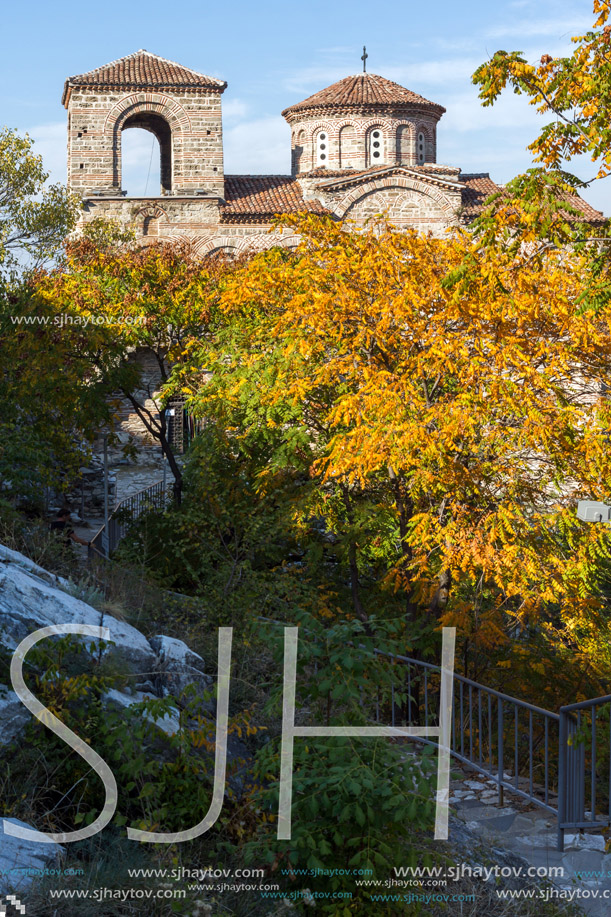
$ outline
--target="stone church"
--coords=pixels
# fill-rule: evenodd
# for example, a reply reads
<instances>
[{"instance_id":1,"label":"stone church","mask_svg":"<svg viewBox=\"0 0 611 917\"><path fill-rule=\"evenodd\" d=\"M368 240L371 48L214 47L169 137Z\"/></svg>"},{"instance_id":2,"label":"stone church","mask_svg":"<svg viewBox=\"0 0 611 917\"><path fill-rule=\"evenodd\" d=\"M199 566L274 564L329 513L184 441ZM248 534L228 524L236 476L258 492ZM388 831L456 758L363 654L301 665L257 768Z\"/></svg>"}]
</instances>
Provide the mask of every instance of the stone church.
<instances>
[{"instance_id":1,"label":"stone church","mask_svg":"<svg viewBox=\"0 0 611 917\"><path fill-rule=\"evenodd\" d=\"M292 175L225 175L223 162L222 95L228 84L143 50L67 80L61 100L68 111L68 186L83 197L83 222L102 215L135 228L143 242L191 236L199 253L234 252L268 247L272 244L295 245L295 238L287 231L270 236L268 231L273 215L299 211L324 212L361 223L374 214L386 212L393 225L441 234L448 226L469 222L481 210L485 197L499 189L486 173L464 175L458 167L437 164L436 131L445 108L381 76L364 72L346 77L281 112L291 128ZM159 194L144 198L129 198L122 189L121 142L124 130L137 127L152 132L159 142L161 161ZM596 220L602 215L578 199L586 218Z\"/></svg>"},{"instance_id":2,"label":"stone church","mask_svg":"<svg viewBox=\"0 0 611 917\"><path fill-rule=\"evenodd\" d=\"M67 80L61 100L68 111L68 187L83 200L82 224L98 216L114 219L136 231L141 243L190 237L198 254L235 253L266 248L274 244L293 247L298 239L289 230L268 232L274 215L303 211L329 214L361 224L376 214L386 213L393 224L441 235L451 225L468 224L481 210L486 197L499 189L486 173L464 175L458 167L437 164L436 131L445 108L381 76L364 72L346 77L281 112L291 128L291 175L225 175L223 159L222 98L226 83L143 50ZM156 136L160 151L160 189L151 197L128 197L122 187L122 135L128 128L143 128ZM155 462L159 449L127 402L123 402L118 414L121 443L135 444L144 462ZM158 418L161 409L158 366L149 352L139 349L133 355L143 370L142 400ZM190 439L190 419L179 402L169 404L169 435L175 452L181 453ZM603 216L578 198L574 200L588 220L598 221ZM121 446L112 459L121 461Z\"/></svg>"}]
</instances>

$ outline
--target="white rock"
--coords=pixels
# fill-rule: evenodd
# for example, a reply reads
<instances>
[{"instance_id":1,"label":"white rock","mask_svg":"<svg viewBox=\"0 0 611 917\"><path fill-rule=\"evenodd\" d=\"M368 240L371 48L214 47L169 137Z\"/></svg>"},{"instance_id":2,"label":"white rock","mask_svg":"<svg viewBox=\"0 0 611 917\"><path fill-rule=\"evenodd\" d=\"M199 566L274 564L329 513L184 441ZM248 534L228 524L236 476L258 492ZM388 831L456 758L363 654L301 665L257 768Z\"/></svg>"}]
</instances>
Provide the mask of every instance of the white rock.
<instances>
[{"instance_id":1,"label":"white rock","mask_svg":"<svg viewBox=\"0 0 611 917\"><path fill-rule=\"evenodd\" d=\"M65 851L63 847L55 843L41 843L10 836L5 834L3 822L7 821L24 828L32 828L26 823L16 818L0 819L0 894L5 894L11 891L18 893L27 889L37 875L44 875L43 871L55 868Z\"/></svg>"},{"instance_id":2,"label":"white rock","mask_svg":"<svg viewBox=\"0 0 611 917\"><path fill-rule=\"evenodd\" d=\"M84 624L107 627L111 634L111 639L115 646L114 651L118 653L139 672L150 672L155 661L155 654L144 635L127 623L102 613L61 589L65 581L46 572L22 555L0 546L0 640L4 646L14 649L22 639L37 629L50 625L75 624ZM88 643L93 638L82 638Z\"/></svg>"},{"instance_id":3,"label":"white rock","mask_svg":"<svg viewBox=\"0 0 611 917\"><path fill-rule=\"evenodd\" d=\"M564 846L565 850L575 850L586 849L604 852L606 844L605 838L601 835L589 834L566 834L564 841Z\"/></svg>"},{"instance_id":4,"label":"white rock","mask_svg":"<svg viewBox=\"0 0 611 917\"><path fill-rule=\"evenodd\" d=\"M482 782L475 780L466 780L465 785L474 790L482 790L486 789L486 785Z\"/></svg>"},{"instance_id":5,"label":"white rock","mask_svg":"<svg viewBox=\"0 0 611 917\"><path fill-rule=\"evenodd\" d=\"M164 690L177 696L189 685L193 684L204 690L212 683L212 679L204 673L204 661L202 657L193 651L181 640L164 635L158 635L151 638L150 643L157 654L156 672L161 679Z\"/></svg>"},{"instance_id":6,"label":"white rock","mask_svg":"<svg viewBox=\"0 0 611 917\"><path fill-rule=\"evenodd\" d=\"M171 665L188 665L193 667L204 666L204 662L203 658L192 650L181 640L164 635L157 635L149 641L160 659Z\"/></svg>"},{"instance_id":7,"label":"white rock","mask_svg":"<svg viewBox=\"0 0 611 917\"><path fill-rule=\"evenodd\" d=\"M6 689L5 686L0 686L0 744L9 744L22 729L31 717L31 715L23 705L14 691Z\"/></svg>"}]
</instances>

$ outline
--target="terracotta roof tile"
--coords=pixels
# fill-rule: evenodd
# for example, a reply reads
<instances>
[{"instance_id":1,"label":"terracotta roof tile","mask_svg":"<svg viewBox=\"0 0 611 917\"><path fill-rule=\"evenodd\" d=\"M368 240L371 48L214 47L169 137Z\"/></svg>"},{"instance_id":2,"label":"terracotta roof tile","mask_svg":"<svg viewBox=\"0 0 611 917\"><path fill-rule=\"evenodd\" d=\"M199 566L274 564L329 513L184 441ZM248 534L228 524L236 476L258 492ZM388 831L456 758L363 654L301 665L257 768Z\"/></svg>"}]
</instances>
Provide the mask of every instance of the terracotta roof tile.
<instances>
[{"instance_id":1,"label":"terracotta roof tile","mask_svg":"<svg viewBox=\"0 0 611 917\"><path fill-rule=\"evenodd\" d=\"M430 101L406 88L378 75L369 73L362 73L346 77L318 92L303 101L289 107L282 112L284 117L311 109L348 108L409 107L429 107L441 114L445 111L443 107Z\"/></svg>"},{"instance_id":2,"label":"terracotta roof tile","mask_svg":"<svg viewBox=\"0 0 611 917\"><path fill-rule=\"evenodd\" d=\"M459 180L467 186L462 193L462 221L468 223L481 214L486 200L489 196L502 190L502 186L497 185L492 181L487 173L479 173L475 174L461 174ZM595 209L578 195L567 196L567 201L582 214L584 221L594 224L604 222L605 218L603 213Z\"/></svg>"},{"instance_id":3,"label":"terracotta roof tile","mask_svg":"<svg viewBox=\"0 0 611 917\"><path fill-rule=\"evenodd\" d=\"M66 104L69 90L75 87L136 88L172 88L170 87L211 89L221 92L226 88L226 82L197 72L191 69L142 49L132 54L85 73L70 77L65 84L62 103Z\"/></svg>"},{"instance_id":4,"label":"terracotta roof tile","mask_svg":"<svg viewBox=\"0 0 611 917\"><path fill-rule=\"evenodd\" d=\"M582 214L585 221L592 223L602 223L606 221L606 219L602 211L598 211L578 195L575 194L568 197L569 203Z\"/></svg>"},{"instance_id":5,"label":"terracotta roof tile","mask_svg":"<svg viewBox=\"0 0 611 917\"><path fill-rule=\"evenodd\" d=\"M459 176L460 172L459 168L429 163L422 165L409 165L401 163L395 165L385 164L373 166L360 170L354 169L335 170L319 167L300 176L305 179L325 179L332 180L338 178L353 179L365 177L374 177L379 174L400 170L404 170L410 173L420 173L424 176L434 180L436 179L446 182L456 183L462 180Z\"/></svg>"},{"instance_id":6,"label":"terracotta roof tile","mask_svg":"<svg viewBox=\"0 0 611 917\"><path fill-rule=\"evenodd\" d=\"M475 173L473 174L460 174L459 181L467 186L462 192L462 220L467 223L472 221L482 212L486 199L491 195L502 190L501 187L492 181L488 173Z\"/></svg>"},{"instance_id":7,"label":"terracotta roof tile","mask_svg":"<svg viewBox=\"0 0 611 917\"><path fill-rule=\"evenodd\" d=\"M300 184L290 176L242 175L225 175L225 199L226 203L222 209L221 222L259 222L271 219L276 214L299 212L306 211L324 213L326 209L317 201L304 201Z\"/></svg>"}]
</instances>

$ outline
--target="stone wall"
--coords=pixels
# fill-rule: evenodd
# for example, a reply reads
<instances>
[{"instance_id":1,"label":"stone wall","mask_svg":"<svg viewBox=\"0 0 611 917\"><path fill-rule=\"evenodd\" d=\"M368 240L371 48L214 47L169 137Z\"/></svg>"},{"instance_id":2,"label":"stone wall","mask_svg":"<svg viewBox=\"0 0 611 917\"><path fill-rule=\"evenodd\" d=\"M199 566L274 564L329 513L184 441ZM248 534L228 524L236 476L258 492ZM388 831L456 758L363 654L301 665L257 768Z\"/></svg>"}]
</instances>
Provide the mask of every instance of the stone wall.
<instances>
[{"instance_id":1,"label":"stone wall","mask_svg":"<svg viewBox=\"0 0 611 917\"><path fill-rule=\"evenodd\" d=\"M93 193L121 194L121 133L130 126L144 127L159 136L162 154L162 173L164 156L168 161L170 172L166 192L187 195L198 191L223 197L223 157L221 97L220 91L201 89L168 92L144 91L123 92L96 88L74 88L68 102L68 187L86 198ZM169 144L163 125L168 127L171 135Z\"/></svg>"},{"instance_id":2,"label":"stone wall","mask_svg":"<svg viewBox=\"0 0 611 917\"><path fill-rule=\"evenodd\" d=\"M219 219L219 200L194 196L184 196L137 198L126 198L118 195L103 198L89 197L84 199L81 225L98 217L118 221L123 227L134 229L137 235L145 240L156 241L170 240L182 237L207 238L218 233Z\"/></svg>"},{"instance_id":3,"label":"stone wall","mask_svg":"<svg viewBox=\"0 0 611 917\"><path fill-rule=\"evenodd\" d=\"M436 129L438 118L431 112L414 109L399 113L390 111L374 116L370 115L332 118L313 112L296 119L292 124L292 171L295 177L325 165L329 170L344 169L362 170L377 165L393 165L401 163L411 165L418 164L417 137L421 131L425 137L425 162L433 164L436 160ZM380 155L376 158L371 148L371 135L374 130L380 133ZM322 131L325 135L325 160L321 161L318 139Z\"/></svg>"},{"instance_id":4,"label":"stone wall","mask_svg":"<svg viewBox=\"0 0 611 917\"><path fill-rule=\"evenodd\" d=\"M444 235L448 227L457 223L462 200L462 185L459 180L459 169L430 164L420 167L401 168L396 167L378 175L350 176L327 182L305 178L301 180L305 198L316 197L339 219L351 219L361 224L377 215L386 214L392 224L399 228L410 228L440 236Z\"/></svg>"}]
</instances>

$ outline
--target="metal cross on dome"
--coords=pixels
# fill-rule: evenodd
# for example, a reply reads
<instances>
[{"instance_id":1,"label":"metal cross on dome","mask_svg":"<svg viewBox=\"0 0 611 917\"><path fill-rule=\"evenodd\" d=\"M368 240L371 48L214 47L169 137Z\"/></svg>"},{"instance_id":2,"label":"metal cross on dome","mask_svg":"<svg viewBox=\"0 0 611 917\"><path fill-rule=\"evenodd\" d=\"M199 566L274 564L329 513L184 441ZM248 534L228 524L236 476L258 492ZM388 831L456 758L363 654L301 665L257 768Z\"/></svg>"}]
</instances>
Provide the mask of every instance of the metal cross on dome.
<instances>
[{"instance_id":1,"label":"metal cross on dome","mask_svg":"<svg viewBox=\"0 0 611 917\"><path fill-rule=\"evenodd\" d=\"M365 74L366 70L366 61L369 55L367 54L366 50L366 46L363 46L363 56L362 54L361 59L363 62L363 71Z\"/></svg>"}]
</instances>

